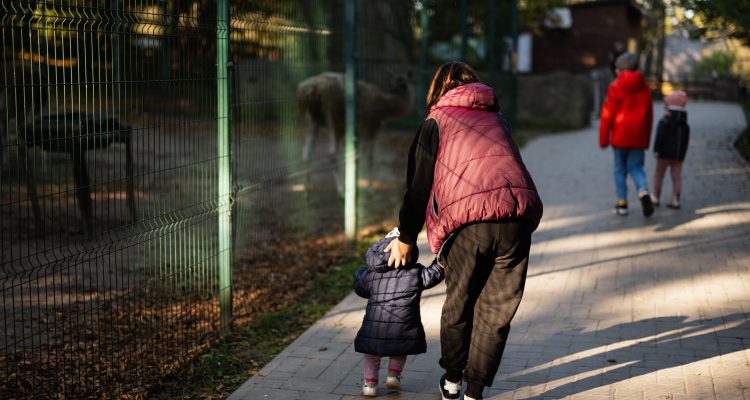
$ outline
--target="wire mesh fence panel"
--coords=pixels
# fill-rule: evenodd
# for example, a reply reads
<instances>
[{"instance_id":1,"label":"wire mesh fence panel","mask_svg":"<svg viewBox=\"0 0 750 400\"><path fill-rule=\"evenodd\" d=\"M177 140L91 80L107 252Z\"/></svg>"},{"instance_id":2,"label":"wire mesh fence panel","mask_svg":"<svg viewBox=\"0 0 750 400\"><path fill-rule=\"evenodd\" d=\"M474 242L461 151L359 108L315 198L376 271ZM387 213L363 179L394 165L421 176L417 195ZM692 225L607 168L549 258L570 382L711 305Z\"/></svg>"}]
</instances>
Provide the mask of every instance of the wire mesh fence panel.
<instances>
[{"instance_id":1,"label":"wire mesh fence panel","mask_svg":"<svg viewBox=\"0 0 750 400\"><path fill-rule=\"evenodd\" d=\"M434 54L424 57L425 48L446 56L440 42L455 40L444 33L426 38L423 14L437 27L453 21L452 2L336 0L210 1L180 0L9 0L0 2L3 50L0 138L0 215L0 292L3 302L0 342L0 398L146 397L150 386L206 348L218 334L229 309L219 303L229 265L223 265L225 228L219 221L231 200L231 284L233 316L239 324L287 303L313 275L329 272L349 249L344 235L346 191L356 191L356 223L360 231L395 223L404 188L407 154L420 120L427 80L442 59ZM347 60L356 64L356 152L344 154L346 95L343 74ZM354 53L346 57L345 5L355 6ZM355 187L344 184L346 157L357 159ZM223 152L230 149L231 179L220 181L225 169ZM221 199L219 191L229 183L232 199ZM483 16L481 8L468 10L474 21ZM219 62L226 43L229 49L226 66ZM228 3L228 25L218 7ZM224 148L221 135L228 131L231 141ZM472 26L476 38L486 28Z\"/></svg>"},{"instance_id":2,"label":"wire mesh fence panel","mask_svg":"<svg viewBox=\"0 0 750 400\"><path fill-rule=\"evenodd\" d=\"M344 138L345 133L344 42L344 1L297 1L239 3L232 9L233 107L234 159L236 186L235 289L235 313L238 318L252 318L252 311L258 308L258 296L284 301L282 293L293 292L313 274L328 271L347 249L344 237L344 202L346 190L358 190L357 224L362 229L394 220L398 210L395 199L401 195L407 151L414 122L405 136L401 127L391 128L376 141L375 133L384 133L383 122L406 114L413 100L412 84L406 73L408 44L402 44L389 31L411 37L411 9L404 2L388 1L378 8L357 0L357 36L371 35L372 44L362 40L357 43L357 59L363 73L357 86L357 130L359 170L357 188L348 188L344 185L345 165ZM383 57L383 43L402 53L391 58ZM399 9L406 19L389 18L391 9ZM399 138L395 155L391 150L390 136ZM374 155L369 170L362 154ZM385 42L374 41L385 33Z\"/></svg>"},{"instance_id":3,"label":"wire mesh fence panel","mask_svg":"<svg viewBox=\"0 0 750 400\"><path fill-rule=\"evenodd\" d=\"M305 282L291 272L302 260L302 249L309 251L313 244L302 246L301 240L314 240L312 233L343 246L340 235L342 218L340 201L330 186L312 195L307 179L326 166L317 158L303 159L304 138L301 123L303 117L297 107L297 83L312 74L327 69L332 36L339 35L330 24L336 16L330 2L322 1L237 2L231 10L232 18L230 34L231 56L234 66L232 70L233 165L236 193L234 213L235 219L235 270L233 278L235 291L235 315L241 319L252 318L256 310L282 302L285 294L292 292ZM311 267L307 271L298 268L297 273L307 276L315 272ZM327 202L328 207L319 207Z\"/></svg>"},{"instance_id":4,"label":"wire mesh fence panel","mask_svg":"<svg viewBox=\"0 0 750 400\"><path fill-rule=\"evenodd\" d=\"M215 66L211 43L215 43L216 22L210 11L172 1L6 1L2 3L3 47L3 118L2 222L2 267L0 280L3 302L2 368L0 398L103 397L142 393L155 376L163 375L199 349L216 330L218 307L216 299L216 165Z\"/></svg>"},{"instance_id":5,"label":"wire mesh fence panel","mask_svg":"<svg viewBox=\"0 0 750 400\"><path fill-rule=\"evenodd\" d=\"M359 164L358 222L360 226L377 225L396 218L405 187L405 174L409 147L421 119L418 110L418 56L414 33L417 20L413 3L392 1L370 2L357 0L356 15L357 94L357 133Z\"/></svg>"}]
</instances>

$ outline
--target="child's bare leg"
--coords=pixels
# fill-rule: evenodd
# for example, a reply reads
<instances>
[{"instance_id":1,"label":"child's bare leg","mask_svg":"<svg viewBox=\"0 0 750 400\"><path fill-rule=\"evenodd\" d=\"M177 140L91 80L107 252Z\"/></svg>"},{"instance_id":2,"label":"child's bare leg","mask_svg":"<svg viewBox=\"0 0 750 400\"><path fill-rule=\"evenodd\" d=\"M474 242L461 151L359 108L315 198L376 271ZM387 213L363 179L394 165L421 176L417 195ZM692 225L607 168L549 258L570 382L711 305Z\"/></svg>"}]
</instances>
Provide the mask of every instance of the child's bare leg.
<instances>
[{"instance_id":1,"label":"child's bare leg","mask_svg":"<svg viewBox=\"0 0 750 400\"><path fill-rule=\"evenodd\" d=\"M681 161L674 161L670 167L671 176L673 187L673 204L679 204L682 190L682 183L681 179L682 163Z\"/></svg>"},{"instance_id":2,"label":"child's bare leg","mask_svg":"<svg viewBox=\"0 0 750 400\"><path fill-rule=\"evenodd\" d=\"M661 159L657 159L654 177L654 195L657 201L660 197L661 192L663 184L663 180L666 170L668 164L666 160Z\"/></svg>"}]
</instances>

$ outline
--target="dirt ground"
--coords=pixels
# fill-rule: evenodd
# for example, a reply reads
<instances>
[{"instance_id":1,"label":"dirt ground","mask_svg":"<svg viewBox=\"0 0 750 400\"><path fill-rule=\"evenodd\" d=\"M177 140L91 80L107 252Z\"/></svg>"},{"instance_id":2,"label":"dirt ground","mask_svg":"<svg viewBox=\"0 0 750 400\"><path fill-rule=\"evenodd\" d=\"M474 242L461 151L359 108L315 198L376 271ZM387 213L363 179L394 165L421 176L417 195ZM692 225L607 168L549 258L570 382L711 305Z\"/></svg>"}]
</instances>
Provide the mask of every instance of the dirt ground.
<instances>
[{"instance_id":1,"label":"dirt ground","mask_svg":"<svg viewBox=\"0 0 750 400\"><path fill-rule=\"evenodd\" d=\"M43 232L36 230L28 201L23 168L3 172L2 182L2 253L0 279L3 301L3 330L0 359L0 397L7 398L61 393L73 398L105 393L138 397L153 377L167 373L204 348L218 333L218 267L216 258L218 219L216 212L217 175L215 121L141 114L121 116L121 121L132 126L137 222L129 221L124 184L125 145L119 143L87 153L95 224L93 236L85 234L75 200L71 162L67 155L32 150L27 161L34 166L44 223ZM343 199L337 194L331 173L322 162L309 167L300 161L302 143L294 128L246 122L235 127L233 168L236 178L234 264L235 316L246 318L273 304L274 290L294 290L294 276L306 276L299 271L322 271L346 250L343 237ZM358 208L361 229L395 220L402 195L407 152L414 132L385 128L375 141L375 169L361 178ZM324 141L315 150L319 159L325 158Z\"/></svg>"}]
</instances>

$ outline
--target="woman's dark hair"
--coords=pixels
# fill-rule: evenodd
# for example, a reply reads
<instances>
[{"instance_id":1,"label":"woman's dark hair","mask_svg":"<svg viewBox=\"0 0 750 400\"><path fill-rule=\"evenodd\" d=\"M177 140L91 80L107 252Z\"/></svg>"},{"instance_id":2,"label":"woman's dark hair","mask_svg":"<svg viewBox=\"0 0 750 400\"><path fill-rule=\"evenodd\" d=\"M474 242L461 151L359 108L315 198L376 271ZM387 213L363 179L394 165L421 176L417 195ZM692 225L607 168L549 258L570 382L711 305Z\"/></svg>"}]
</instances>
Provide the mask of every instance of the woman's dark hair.
<instances>
[{"instance_id":1,"label":"woman's dark hair","mask_svg":"<svg viewBox=\"0 0 750 400\"><path fill-rule=\"evenodd\" d=\"M445 93L461 85L472 83L479 82L479 78L472 68L464 62L458 61L452 61L442 65L438 68L429 88L426 99L425 116L429 114L431 109Z\"/></svg>"}]
</instances>

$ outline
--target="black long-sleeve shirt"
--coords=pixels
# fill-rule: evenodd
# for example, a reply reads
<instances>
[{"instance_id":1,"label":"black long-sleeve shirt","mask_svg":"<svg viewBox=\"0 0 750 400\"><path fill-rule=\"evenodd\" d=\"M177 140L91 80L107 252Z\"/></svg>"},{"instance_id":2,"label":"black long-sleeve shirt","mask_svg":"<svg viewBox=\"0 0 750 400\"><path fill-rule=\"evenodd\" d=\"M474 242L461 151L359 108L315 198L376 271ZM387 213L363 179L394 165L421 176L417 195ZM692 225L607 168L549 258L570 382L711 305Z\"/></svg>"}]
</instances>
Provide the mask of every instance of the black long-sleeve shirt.
<instances>
[{"instance_id":1,"label":"black long-sleeve shirt","mask_svg":"<svg viewBox=\"0 0 750 400\"><path fill-rule=\"evenodd\" d=\"M439 144L439 128L435 119L426 119L419 128L410 149L408 159L406 184L407 188L399 214L399 229L400 233L399 240L405 244L416 244L417 237L425 222L425 214L432 188L434 175L434 170Z\"/></svg>"}]
</instances>

